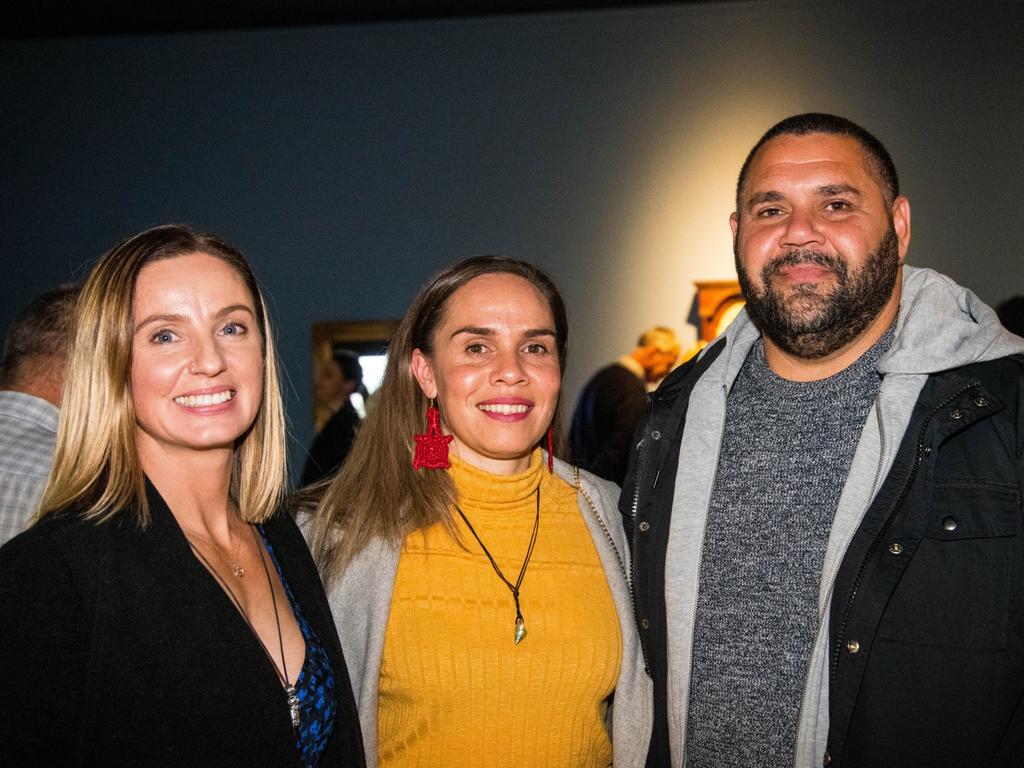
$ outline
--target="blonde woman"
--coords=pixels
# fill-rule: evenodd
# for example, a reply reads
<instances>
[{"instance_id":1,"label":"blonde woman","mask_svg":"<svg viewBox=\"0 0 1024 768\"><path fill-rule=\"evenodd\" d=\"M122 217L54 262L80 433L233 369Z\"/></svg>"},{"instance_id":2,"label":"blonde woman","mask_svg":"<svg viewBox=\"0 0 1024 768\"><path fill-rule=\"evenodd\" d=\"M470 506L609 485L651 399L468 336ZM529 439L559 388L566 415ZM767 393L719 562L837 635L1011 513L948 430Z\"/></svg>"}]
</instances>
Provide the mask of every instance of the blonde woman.
<instances>
[{"instance_id":1,"label":"blonde woman","mask_svg":"<svg viewBox=\"0 0 1024 768\"><path fill-rule=\"evenodd\" d=\"M307 532L326 583L356 691L368 764L386 766L575 766L642 766L649 736L650 700L630 605L626 543L615 506L619 489L550 456L568 339L564 302L548 277L530 264L500 257L478 257L442 270L421 289L390 343L388 365L377 406L368 417L345 466L322 495Z\"/></svg>"},{"instance_id":2,"label":"blonde woman","mask_svg":"<svg viewBox=\"0 0 1024 768\"><path fill-rule=\"evenodd\" d=\"M53 469L35 525L0 549L0 765L226 765L325 766L362 764L361 744L346 667L315 566L293 521L279 510L285 474L284 423L273 344L265 304L247 262L237 250L215 237L172 225L150 229L116 246L99 260L84 284L79 302Z\"/></svg>"}]
</instances>

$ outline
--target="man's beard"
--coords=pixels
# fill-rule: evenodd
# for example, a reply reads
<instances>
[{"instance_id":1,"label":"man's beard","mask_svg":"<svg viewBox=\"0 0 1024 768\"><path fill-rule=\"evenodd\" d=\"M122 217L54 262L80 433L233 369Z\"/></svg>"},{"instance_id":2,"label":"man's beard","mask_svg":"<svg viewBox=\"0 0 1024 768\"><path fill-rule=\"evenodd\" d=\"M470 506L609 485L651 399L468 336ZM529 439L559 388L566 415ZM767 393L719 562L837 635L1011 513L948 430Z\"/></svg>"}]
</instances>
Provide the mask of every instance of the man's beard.
<instances>
[{"instance_id":1,"label":"man's beard","mask_svg":"<svg viewBox=\"0 0 1024 768\"><path fill-rule=\"evenodd\" d=\"M860 269L851 273L847 263L841 256L810 250L792 250L767 262L761 270L762 289L755 288L741 263L736 247L734 252L739 282L746 300L746 310L760 331L785 352L803 359L817 359L837 351L852 341L877 317L892 295L899 267L898 241L891 223L875 252L870 253ZM829 270L834 274L835 285L830 288L811 283L799 284L781 292L771 279L783 268L811 263Z\"/></svg>"}]
</instances>

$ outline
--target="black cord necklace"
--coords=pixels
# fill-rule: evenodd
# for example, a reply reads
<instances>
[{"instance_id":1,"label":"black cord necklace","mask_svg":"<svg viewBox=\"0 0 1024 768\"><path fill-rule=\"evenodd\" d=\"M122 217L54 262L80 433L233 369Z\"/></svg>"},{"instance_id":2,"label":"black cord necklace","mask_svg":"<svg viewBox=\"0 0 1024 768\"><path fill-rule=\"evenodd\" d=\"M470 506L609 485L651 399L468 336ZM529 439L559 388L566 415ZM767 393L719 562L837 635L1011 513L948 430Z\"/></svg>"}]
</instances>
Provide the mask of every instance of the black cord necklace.
<instances>
[{"instance_id":1,"label":"black cord necklace","mask_svg":"<svg viewBox=\"0 0 1024 768\"><path fill-rule=\"evenodd\" d=\"M256 543L272 599L281 663L280 669L257 633L240 601L230 586L213 567L193 541L186 535L186 541L202 563L226 592L266 655L281 682L287 701L293 729L297 730L301 724L300 706L296 690L291 683L288 675L286 658L283 646L283 636L274 587L261 543L257 538Z\"/></svg>"},{"instance_id":2,"label":"black cord necklace","mask_svg":"<svg viewBox=\"0 0 1024 768\"><path fill-rule=\"evenodd\" d=\"M478 543L498 576L511 592L513 597L516 611L514 638L515 645L519 644L525 637L527 633L524 620L520 606L520 588L534 549L539 529L540 489L539 484L536 493L536 511L534 525L526 554L515 584L511 583L504 575L491 554L460 507L456 503L455 508Z\"/></svg>"}]
</instances>

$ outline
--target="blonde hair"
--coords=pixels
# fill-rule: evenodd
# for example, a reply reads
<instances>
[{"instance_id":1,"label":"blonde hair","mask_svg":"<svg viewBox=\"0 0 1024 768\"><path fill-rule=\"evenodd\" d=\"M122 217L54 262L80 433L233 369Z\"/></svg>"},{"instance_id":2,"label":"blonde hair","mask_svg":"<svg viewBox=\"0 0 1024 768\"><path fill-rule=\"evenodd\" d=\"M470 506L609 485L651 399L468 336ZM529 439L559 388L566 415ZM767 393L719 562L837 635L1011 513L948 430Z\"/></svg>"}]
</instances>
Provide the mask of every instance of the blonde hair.
<instances>
[{"instance_id":1,"label":"blonde hair","mask_svg":"<svg viewBox=\"0 0 1024 768\"><path fill-rule=\"evenodd\" d=\"M564 303L552 280L532 264L500 256L481 256L465 260L439 271L422 287L389 342L387 367L375 406L368 414L343 465L333 479L313 485L297 496L297 507L313 511L309 545L326 584L336 581L354 557L376 537L398 547L409 533L442 523L453 536L457 535L451 510L456 500L455 488L447 471L413 470L414 434L423 431L428 401L411 372L412 351L417 348L430 357L435 331L444 319L447 302L457 290L476 277L495 273L515 275L532 284L546 300L553 315L559 363L564 372L568 338L568 327ZM552 420L557 452L562 450L559 407Z\"/></svg>"},{"instance_id":2,"label":"blonde hair","mask_svg":"<svg viewBox=\"0 0 1024 768\"><path fill-rule=\"evenodd\" d=\"M139 526L148 526L149 516L144 477L136 446L136 423L131 390L134 291L139 273L148 263L200 252L223 260L239 274L252 296L263 343L264 372L261 404L253 424L237 441L228 494L246 522L262 522L280 507L286 478L284 410L280 392L275 349L265 302L249 265L241 253L214 235L201 234L181 225L163 225L146 230L117 245L100 258L83 285L74 316L74 332L69 357L53 465L37 517L70 508L97 522L109 520L128 508L134 509Z\"/></svg>"}]
</instances>

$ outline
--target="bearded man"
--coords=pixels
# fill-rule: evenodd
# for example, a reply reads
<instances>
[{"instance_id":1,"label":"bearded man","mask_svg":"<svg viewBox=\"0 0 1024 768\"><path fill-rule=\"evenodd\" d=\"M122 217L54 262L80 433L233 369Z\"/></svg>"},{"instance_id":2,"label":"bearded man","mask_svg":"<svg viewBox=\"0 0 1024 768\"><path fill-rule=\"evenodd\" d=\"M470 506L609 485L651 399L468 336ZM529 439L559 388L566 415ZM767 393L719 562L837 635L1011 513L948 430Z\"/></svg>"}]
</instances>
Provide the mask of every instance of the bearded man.
<instances>
[{"instance_id":1,"label":"bearded man","mask_svg":"<svg viewBox=\"0 0 1024 768\"><path fill-rule=\"evenodd\" d=\"M653 713L638 713L638 721L652 727L648 766L742 767L995 766L1024 764L1024 536L1021 501L1024 436L1024 340L1002 329L994 312L969 291L934 271L903 265L910 240L910 209L888 152L875 137L846 118L806 113L779 122L753 147L740 173L732 225L736 269L748 305L717 342L665 379L638 430L620 505L633 541L637 621L654 689Z\"/></svg>"}]
</instances>

